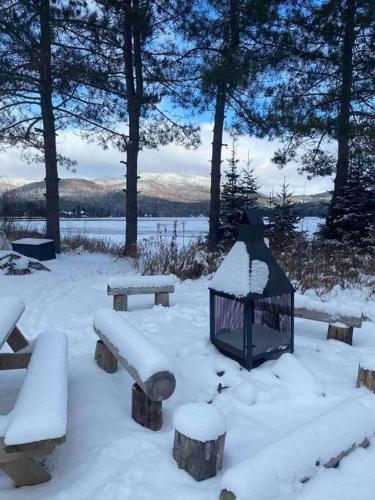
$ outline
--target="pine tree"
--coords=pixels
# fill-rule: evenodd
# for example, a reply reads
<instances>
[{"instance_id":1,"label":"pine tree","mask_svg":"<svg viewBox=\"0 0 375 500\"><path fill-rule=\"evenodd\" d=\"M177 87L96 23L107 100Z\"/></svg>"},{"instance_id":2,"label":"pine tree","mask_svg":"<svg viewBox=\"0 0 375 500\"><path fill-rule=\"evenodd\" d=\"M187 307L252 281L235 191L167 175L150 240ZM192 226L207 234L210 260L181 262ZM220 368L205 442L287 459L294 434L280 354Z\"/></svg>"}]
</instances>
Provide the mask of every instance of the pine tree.
<instances>
[{"instance_id":1,"label":"pine tree","mask_svg":"<svg viewBox=\"0 0 375 500\"><path fill-rule=\"evenodd\" d=\"M281 191L277 195L273 203L273 209L269 217L268 226L270 237L275 241L282 241L284 242L295 238L297 234L296 227L300 220L299 216L295 215L294 210L295 204L292 200L293 193L289 191L289 186L284 176L284 181L281 186Z\"/></svg>"},{"instance_id":2,"label":"pine tree","mask_svg":"<svg viewBox=\"0 0 375 500\"><path fill-rule=\"evenodd\" d=\"M250 208L256 206L257 196L258 187L254 169L252 166L252 160L251 160L248 151L248 156L244 167L241 172L241 182L240 182L244 199L244 208Z\"/></svg>"},{"instance_id":3,"label":"pine tree","mask_svg":"<svg viewBox=\"0 0 375 500\"><path fill-rule=\"evenodd\" d=\"M277 82L271 80L269 92L269 112L265 124L284 141L284 145L276 154L274 160L281 166L291 160L301 159L301 171L310 176L334 174L334 191L327 216L324 237L339 240L342 236L335 221L339 215L347 191L346 186L349 174L351 146L358 139L368 141L374 154L375 115L373 82L375 61L375 37L374 33L375 5L372 0L323 0L318 2L314 0L298 0L290 3L280 24L280 30L284 35L280 42L285 51L284 55L285 73ZM337 143L336 154L326 147L332 141Z\"/></svg>"},{"instance_id":4,"label":"pine tree","mask_svg":"<svg viewBox=\"0 0 375 500\"><path fill-rule=\"evenodd\" d=\"M335 217L332 222L337 240L343 244L348 244L355 247L362 252L374 250L375 242L375 159L363 142L357 144L352 144L351 150L349 171L346 183L337 199L335 210Z\"/></svg>"},{"instance_id":5,"label":"pine tree","mask_svg":"<svg viewBox=\"0 0 375 500\"><path fill-rule=\"evenodd\" d=\"M228 168L225 172L225 183L223 184L221 196L221 215L220 219L221 239L224 240L232 240L236 238L237 234L237 229L242 212L245 207L247 200L242 187L241 175L238 171L239 160L237 156L237 144L235 140L233 141L230 158L228 160Z\"/></svg>"}]
</instances>

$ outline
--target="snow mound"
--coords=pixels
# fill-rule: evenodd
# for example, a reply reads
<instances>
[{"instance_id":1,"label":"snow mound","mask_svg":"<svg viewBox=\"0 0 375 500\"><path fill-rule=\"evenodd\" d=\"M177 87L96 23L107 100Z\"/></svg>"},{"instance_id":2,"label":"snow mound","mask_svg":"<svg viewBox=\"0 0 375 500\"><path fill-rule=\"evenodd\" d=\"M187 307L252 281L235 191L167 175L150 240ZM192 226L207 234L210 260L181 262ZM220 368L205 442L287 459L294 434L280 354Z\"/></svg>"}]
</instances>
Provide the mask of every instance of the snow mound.
<instances>
[{"instance_id":1,"label":"snow mound","mask_svg":"<svg viewBox=\"0 0 375 500\"><path fill-rule=\"evenodd\" d=\"M258 260L254 260L251 264L250 287L250 292L255 293L262 294L267 284L269 277L269 269L266 263Z\"/></svg>"},{"instance_id":2,"label":"snow mound","mask_svg":"<svg viewBox=\"0 0 375 500\"><path fill-rule=\"evenodd\" d=\"M0 347L1 347L9 331L13 328L16 321L21 316L24 311L25 307L24 301L22 299L15 297L0 297Z\"/></svg>"},{"instance_id":3,"label":"snow mound","mask_svg":"<svg viewBox=\"0 0 375 500\"><path fill-rule=\"evenodd\" d=\"M250 258L244 242L238 241L234 245L221 264L219 268L210 282L210 288L239 297L243 297L247 296L250 290L250 278L249 274L250 262Z\"/></svg>"},{"instance_id":4,"label":"snow mound","mask_svg":"<svg viewBox=\"0 0 375 500\"><path fill-rule=\"evenodd\" d=\"M210 282L210 288L238 297L245 297L250 293L255 293L262 294L267 284L269 276L269 270L267 265L264 261L255 260L250 263L250 257L245 243L241 241L237 241L232 248L223 261Z\"/></svg>"},{"instance_id":5,"label":"snow mound","mask_svg":"<svg viewBox=\"0 0 375 500\"><path fill-rule=\"evenodd\" d=\"M360 360L360 367L366 370L375 371L375 356L363 356Z\"/></svg>"},{"instance_id":6,"label":"snow mound","mask_svg":"<svg viewBox=\"0 0 375 500\"><path fill-rule=\"evenodd\" d=\"M221 410L215 407L211 404L199 403L191 403L179 407L175 413L173 419L174 428L180 433L189 438L204 442L215 440L226 433L226 423L224 415Z\"/></svg>"},{"instance_id":7,"label":"snow mound","mask_svg":"<svg viewBox=\"0 0 375 500\"><path fill-rule=\"evenodd\" d=\"M319 394L318 387L315 377L312 372L296 358L296 356L290 353L285 353L278 359L272 369L273 374L283 382L288 383L295 393L300 393L304 395L309 394Z\"/></svg>"},{"instance_id":8,"label":"snow mound","mask_svg":"<svg viewBox=\"0 0 375 500\"><path fill-rule=\"evenodd\" d=\"M39 261L25 256L17 252L13 251L0 251L0 274L7 275L23 275L30 274L34 271L38 270L49 271L49 269Z\"/></svg>"},{"instance_id":9,"label":"snow mound","mask_svg":"<svg viewBox=\"0 0 375 500\"><path fill-rule=\"evenodd\" d=\"M235 399L241 403L248 405L252 405L256 403L258 399L258 391L254 384L250 381L246 381L241 383L234 388L234 395Z\"/></svg>"},{"instance_id":10,"label":"snow mound","mask_svg":"<svg viewBox=\"0 0 375 500\"><path fill-rule=\"evenodd\" d=\"M375 430L375 423L373 418L375 407L375 400L368 398L350 398L312 421L289 433L246 460L227 471L222 477L222 488L234 493L237 500L269 500L277 498L280 491L284 491L288 488L291 496L296 483L312 476L317 470L319 465L324 465L344 451L362 442L364 438L372 436Z\"/></svg>"}]
</instances>

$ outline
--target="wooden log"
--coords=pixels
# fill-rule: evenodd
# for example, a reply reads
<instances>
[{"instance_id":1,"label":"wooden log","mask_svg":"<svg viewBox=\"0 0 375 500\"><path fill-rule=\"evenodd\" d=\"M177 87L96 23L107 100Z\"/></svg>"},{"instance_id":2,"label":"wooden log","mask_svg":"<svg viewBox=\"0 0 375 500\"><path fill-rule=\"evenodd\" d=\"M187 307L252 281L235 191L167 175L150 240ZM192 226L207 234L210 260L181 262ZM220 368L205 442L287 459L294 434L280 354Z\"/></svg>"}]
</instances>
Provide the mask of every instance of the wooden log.
<instances>
[{"instance_id":1,"label":"wooden log","mask_svg":"<svg viewBox=\"0 0 375 500\"><path fill-rule=\"evenodd\" d=\"M31 353L0 353L0 370L4 370L19 369L27 368L31 357Z\"/></svg>"},{"instance_id":2,"label":"wooden log","mask_svg":"<svg viewBox=\"0 0 375 500\"><path fill-rule=\"evenodd\" d=\"M116 288L108 285L107 290L107 295L137 295L144 294L167 293L174 293L174 286L170 285L158 287L152 286L136 286Z\"/></svg>"},{"instance_id":3,"label":"wooden log","mask_svg":"<svg viewBox=\"0 0 375 500\"><path fill-rule=\"evenodd\" d=\"M358 447L366 449L370 444L369 438L364 438L364 440L360 443L358 445L354 444L349 448L341 452L337 456L332 458L327 462L323 464L323 468L335 468L339 465L341 460L355 451ZM236 495L231 491L223 489L220 495L220 500L236 500ZM308 476L300 479L302 483L306 482L311 478ZM316 466L319 466L320 464L319 460L316 461Z\"/></svg>"},{"instance_id":4,"label":"wooden log","mask_svg":"<svg viewBox=\"0 0 375 500\"><path fill-rule=\"evenodd\" d=\"M349 344L347 345L352 345L353 333L353 327L349 326L339 323L329 324L328 329L327 335L327 339L333 339Z\"/></svg>"},{"instance_id":5,"label":"wooden log","mask_svg":"<svg viewBox=\"0 0 375 500\"><path fill-rule=\"evenodd\" d=\"M109 373L114 373L117 369L118 361L116 357L107 347L102 340L98 340L96 344L95 359L99 367L100 367Z\"/></svg>"},{"instance_id":6,"label":"wooden log","mask_svg":"<svg viewBox=\"0 0 375 500\"><path fill-rule=\"evenodd\" d=\"M173 452L173 456L177 463L179 468L184 470L190 474L195 480L200 481L216 476L218 471L222 468L225 440L225 433L214 440L203 442L188 437L175 430Z\"/></svg>"},{"instance_id":7,"label":"wooden log","mask_svg":"<svg viewBox=\"0 0 375 500\"><path fill-rule=\"evenodd\" d=\"M51 477L48 471L43 468L34 458L25 458L20 460L3 463L0 464L0 468L11 478L18 487L27 486L31 486L43 483L49 481Z\"/></svg>"},{"instance_id":8,"label":"wooden log","mask_svg":"<svg viewBox=\"0 0 375 500\"><path fill-rule=\"evenodd\" d=\"M169 293L155 293L155 305L160 305L164 307L169 307Z\"/></svg>"},{"instance_id":9,"label":"wooden log","mask_svg":"<svg viewBox=\"0 0 375 500\"><path fill-rule=\"evenodd\" d=\"M313 310L302 308L295 307L294 312L294 317L300 318L329 323L339 322L349 326L357 328L361 328L363 320L365 319L363 315L360 317L355 317L343 315L334 315L321 311Z\"/></svg>"},{"instance_id":10,"label":"wooden log","mask_svg":"<svg viewBox=\"0 0 375 500\"><path fill-rule=\"evenodd\" d=\"M140 425L157 432L162 426L162 401L154 401L147 397L147 396L136 382L132 387L132 410L131 417Z\"/></svg>"},{"instance_id":11,"label":"wooden log","mask_svg":"<svg viewBox=\"0 0 375 500\"><path fill-rule=\"evenodd\" d=\"M114 295L113 300L113 309L116 311L127 311L128 307L127 300L127 295Z\"/></svg>"},{"instance_id":12,"label":"wooden log","mask_svg":"<svg viewBox=\"0 0 375 500\"><path fill-rule=\"evenodd\" d=\"M17 326L15 326L12 331L7 340L7 342L11 349L15 352L16 352L28 346L28 341L24 336Z\"/></svg>"},{"instance_id":13,"label":"wooden log","mask_svg":"<svg viewBox=\"0 0 375 500\"><path fill-rule=\"evenodd\" d=\"M364 386L365 386L373 392L375 392L375 371L370 369L368 369L359 365L358 371L357 382L357 387Z\"/></svg>"},{"instance_id":14,"label":"wooden log","mask_svg":"<svg viewBox=\"0 0 375 500\"><path fill-rule=\"evenodd\" d=\"M162 401L169 398L175 390L176 382L174 374L168 371L162 371L155 373L144 381L139 374L137 368L131 365L127 360L127 359L120 354L117 347L94 325L94 329L99 338L102 340L105 345L120 362L122 365L128 372L149 398L154 401ZM146 352L144 356L148 356Z\"/></svg>"}]
</instances>

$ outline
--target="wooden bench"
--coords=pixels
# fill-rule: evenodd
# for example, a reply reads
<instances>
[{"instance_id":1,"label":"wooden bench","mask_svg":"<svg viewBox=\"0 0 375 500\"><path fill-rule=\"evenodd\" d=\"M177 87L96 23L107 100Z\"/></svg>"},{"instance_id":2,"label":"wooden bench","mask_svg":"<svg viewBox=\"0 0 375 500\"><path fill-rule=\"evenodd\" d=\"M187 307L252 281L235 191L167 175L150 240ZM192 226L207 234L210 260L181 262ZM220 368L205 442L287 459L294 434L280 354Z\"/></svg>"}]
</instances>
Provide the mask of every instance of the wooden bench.
<instances>
[{"instance_id":1,"label":"wooden bench","mask_svg":"<svg viewBox=\"0 0 375 500\"><path fill-rule=\"evenodd\" d=\"M165 307L169 307L169 294L174 292L174 286L176 282L176 277L172 275L160 276L141 276L138 275L134 276L116 277L109 280L107 290L107 294L114 297L113 300L113 307L115 311L127 311L128 307L128 301L127 299L129 295L150 294L155 294L155 305L161 305Z\"/></svg>"},{"instance_id":2,"label":"wooden bench","mask_svg":"<svg viewBox=\"0 0 375 500\"><path fill-rule=\"evenodd\" d=\"M67 414L67 336L60 332L49 332L40 334L30 345L16 325L24 310L24 302L16 298L0 298L0 348L6 341L15 353L0 353L0 370L28 368L13 410L7 415L2 416L2 423L0 431L0 467L14 482L16 486L30 486L48 481L52 476L34 459L50 454L55 446L65 441Z\"/></svg>"},{"instance_id":3,"label":"wooden bench","mask_svg":"<svg viewBox=\"0 0 375 500\"><path fill-rule=\"evenodd\" d=\"M333 339L342 341L352 346L353 332L353 328L361 328L364 319L363 315L360 317L356 317L339 314L335 315L322 311L299 307L295 307L294 312L294 317L329 323L327 337L329 339Z\"/></svg>"},{"instance_id":4,"label":"wooden bench","mask_svg":"<svg viewBox=\"0 0 375 500\"><path fill-rule=\"evenodd\" d=\"M118 360L135 381L132 392L132 418L142 426L155 430L160 430L162 423L162 401L170 397L174 392L176 383L171 360L155 346L152 342L147 339L119 313L108 309L103 309L96 312L94 319L94 330L100 339L97 343L95 354L95 360L100 367L109 373L116 372Z\"/></svg>"}]
</instances>

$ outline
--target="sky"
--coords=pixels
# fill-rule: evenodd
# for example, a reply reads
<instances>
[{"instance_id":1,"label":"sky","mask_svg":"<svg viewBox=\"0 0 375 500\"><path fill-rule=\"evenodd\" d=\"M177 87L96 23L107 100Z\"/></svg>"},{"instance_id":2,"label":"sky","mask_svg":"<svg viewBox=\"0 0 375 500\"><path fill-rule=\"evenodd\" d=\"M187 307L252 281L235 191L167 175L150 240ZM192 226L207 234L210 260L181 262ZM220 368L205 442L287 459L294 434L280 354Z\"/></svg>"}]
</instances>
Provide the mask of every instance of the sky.
<instances>
[{"instance_id":1,"label":"sky","mask_svg":"<svg viewBox=\"0 0 375 500\"><path fill-rule=\"evenodd\" d=\"M276 142L242 136L238 141L238 156L240 160L240 166L244 164L249 154L253 162L261 193L268 194L273 190L277 192L285 176L291 190L295 194L311 194L326 191L333 188L332 178L328 177L314 179L310 181L297 173L297 165L292 163L281 170L272 164L270 160L278 146ZM210 164L212 133L213 125L205 122L201 124L201 144L197 150L189 150L173 144L156 150L144 150L140 152L139 161L139 172L174 172L193 175L210 176ZM66 131L59 133L57 146L60 153L77 161L76 173L63 169L59 173L61 178L74 177L91 179L102 178L119 178L125 174L124 165L120 164L120 160L124 160L124 155L113 149L103 150L100 146L93 144L88 144L79 137L71 132ZM0 153L0 176L7 176L24 178L31 181L40 180L45 177L43 164L28 164L19 150L13 149ZM226 167L225 159L229 157L232 140L229 134L225 134L224 141L229 147L224 147L223 156L223 171Z\"/></svg>"}]
</instances>

